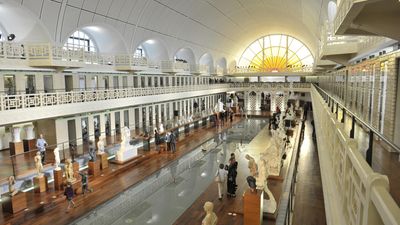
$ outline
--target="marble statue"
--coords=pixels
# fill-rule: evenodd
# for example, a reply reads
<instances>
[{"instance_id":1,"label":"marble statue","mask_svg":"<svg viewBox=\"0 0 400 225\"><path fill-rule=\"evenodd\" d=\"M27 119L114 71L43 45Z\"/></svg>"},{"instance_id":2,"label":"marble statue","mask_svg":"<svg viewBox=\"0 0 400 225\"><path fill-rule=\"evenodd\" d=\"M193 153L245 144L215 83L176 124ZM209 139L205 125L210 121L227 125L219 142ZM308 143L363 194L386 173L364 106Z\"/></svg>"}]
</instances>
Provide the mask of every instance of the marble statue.
<instances>
[{"instance_id":1,"label":"marble statue","mask_svg":"<svg viewBox=\"0 0 400 225\"><path fill-rule=\"evenodd\" d=\"M36 170L38 175L38 177L43 177L44 173L43 175L43 167L41 153L38 151L36 154L35 158L34 156Z\"/></svg>"},{"instance_id":2,"label":"marble statue","mask_svg":"<svg viewBox=\"0 0 400 225\"><path fill-rule=\"evenodd\" d=\"M26 138L24 139L29 140L30 140L34 139L35 135L34 134L34 126L32 125L26 125L28 126L24 126L24 129L26 134Z\"/></svg>"},{"instance_id":3,"label":"marble statue","mask_svg":"<svg viewBox=\"0 0 400 225\"><path fill-rule=\"evenodd\" d=\"M214 108L214 111L217 113L225 112L224 107L223 109L224 105L221 100L221 98L219 98L217 103L216 104Z\"/></svg>"},{"instance_id":4,"label":"marble statue","mask_svg":"<svg viewBox=\"0 0 400 225\"><path fill-rule=\"evenodd\" d=\"M255 163L255 159L248 154L246 154L245 157L248 161L248 167L250 171L250 175L252 176L256 176L258 173L258 167L256 161Z\"/></svg>"},{"instance_id":5,"label":"marble statue","mask_svg":"<svg viewBox=\"0 0 400 225\"><path fill-rule=\"evenodd\" d=\"M299 110L300 108L300 101L298 98L295 102L295 110Z\"/></svg>"},{"instance_id":6,"label":"marble statue","mask_svg":"<svg viewBox=\"0 0 400 225\"><path fill-rule=\"evenodd\" d=\"M120 148L116 153L116 160L122 162L126 161L132 158L137 156L137 148L131 145L130 144L131 136L130 129L127 127L123 127L121 130L121 139L122 139Z\"/></svg>"},{"instance_id":7,"label":"marble statue","mask_svg":"<svg viewBox=\"0 0 400 225\"><path fill-rule=\"evenodd\" d=\"M203 207L203 208L206 214L202 222L202 225L216 225L218 220L217 216L216 215L213 211L214 205L212 202L206 201Z\"/></svg>"},{"instance_id":8,"label":"marble statue","mask_svg":"<svg viewBox=\"0 0 400 225\"><path fill-rule=\"evenodd\" d=\"M268 181L267 179L269 175L267 159L267 155L263 154L260 155L259 166L259 170L258 175L256 178L255 176L256 180L257 189L265 191L263 192L268 195L269 199L264 199L264 206L263 208L264 212L274 214L277 208L277 204L275 198L270 190L269 191L268 185Z\"/></svg>"},{"instance_id":9,"label":"marble statue","mask_svg":"<svg viewBox=\"0 0 400 225\"><path fill-rule=\"evenodd\" d=\"M165 130L163 124L161 123L159 127L159 133L164 133Z\"/></svg>"},{"instance_id":10,"label":"marble statue","mask_svg":"<svg viewBox=\"0 0 400 225\"><path fill-rule=\"evenodd\" d=\"M294 111L293 104L288 103L290 104L290 105L288 109L287 108L286 118L284 119L289 120L293 120L295 119L295 115Z\"/></svg>"},{"instance_id":11,"label":"marble statue","mask_svg":"<svg viewBox=\"0 0 400 225\"><path fill-rule=\"evenodd\" d=\"M53 169L58 171L61 170L60 163L60 158L59 149L60 148L56 147L53 152L54 153L55 161L55 169Z\"/></svg>"},{"instance_id":12,"label":"marble statue","mask_svg":"<svg viewBox=\"0 0 400 225\"><path fill-rule=\"evenodd\" d=\"M89 153L90 161L95 162L96 160L96 149L94 143L94 141L93 140L89 140Z\"/></svg>"},{"instance_id":13,"label":"marble statue","mask_svg":"<svg viewBox=\"0 0 400 225\"><path fill-rule=\"evenodd\" d=\"M104 154L105 152L104 153L105 149L105 137L106 136L102 135L99 137L99 141L97 142L98 154Z\"/></svg>"},{"instance_id":14,"label":"marble statue","mask_svg":"<svg viewBox=\"0 0 400 225\"><path fill-rule=\"evenodd\" d=\"M12 142L16 143L17 142L21 142L20 133L20 127L13 127L12 130Z\"/></svg>"},{"instance_id":15,"label":"marble statue","mask_svg":"<svg viewBox=\"0 0 400 225\"><path fill-rule=\"evenodd\" d=\"M15 196L18 192L18 191L15 187L15 178L14 176L10 176L8 179L9 193L11 196Z\"/></svg>"},{"instance_id":16,"label":"marble statue","mask_svg":"<svg viewBox=\"0 0 400 225\"><path fill-rule=\"evenodd\" d=\"M75 181L77 179L74 176L73 164L71 159L70 158L66 160L65 167L65 176L67 180L67 182L71 182L71 183Z\"/></svg>"}]
</instances>

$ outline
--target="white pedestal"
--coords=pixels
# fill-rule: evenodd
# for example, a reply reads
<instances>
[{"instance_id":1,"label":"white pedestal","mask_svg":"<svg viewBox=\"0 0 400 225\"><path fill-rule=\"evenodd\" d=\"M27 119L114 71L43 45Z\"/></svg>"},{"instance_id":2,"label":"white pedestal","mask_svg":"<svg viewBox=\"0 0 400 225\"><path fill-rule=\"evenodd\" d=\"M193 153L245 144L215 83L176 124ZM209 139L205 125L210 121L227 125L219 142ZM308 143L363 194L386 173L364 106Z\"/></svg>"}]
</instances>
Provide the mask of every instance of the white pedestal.
<instances>
[{"instance_id":1,"label":"white pedestal","mask_svg":"<svg viewBox=\"0 0 400 225\"><path fill-rule=\"evenodd\" d=\"M132 146L123 151L119 150L116 154L115 160L119 163L123 163L128 161L134 158L138 155L137 150L137 148L133 146Z\"/></svg>"}]
</instances>

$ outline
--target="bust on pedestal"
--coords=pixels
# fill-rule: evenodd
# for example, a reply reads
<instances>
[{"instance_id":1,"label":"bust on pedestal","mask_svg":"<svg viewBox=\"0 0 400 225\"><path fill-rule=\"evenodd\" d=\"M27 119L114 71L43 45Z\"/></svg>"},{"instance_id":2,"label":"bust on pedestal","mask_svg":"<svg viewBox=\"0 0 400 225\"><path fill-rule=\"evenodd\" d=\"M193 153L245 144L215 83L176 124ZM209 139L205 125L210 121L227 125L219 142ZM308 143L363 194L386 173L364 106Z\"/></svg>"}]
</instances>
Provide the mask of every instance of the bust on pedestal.
<instances>
[{"instance_id":1,"label":"bust on pedestal","mask_svg":"<svg viewBox=\"0 0 400 225\"><path fill-rule=\"evenodd\" d=\"M59 149L60 148L56 147L53 152L54 153L55 161L55 168L53 172L54 176L54 185L56 190L61 190L63 185L63 174L60 165L60 158Z\"/></svg>"},{"instance_id":2,"label":"bust on pedestal","mask_svg":"<svg viewBox=\"0 0 400 225\"><path fill-rule=\"evenodd\" d=\"M100 158L100 165L101 169L105 169L108 168L108 155L105 151L105 136L103 135L101 135L97 144L98 150L98 152L97 157Z\"/></svg>"},{"instance_id":3,"label":"bust on pedestal","mask_svg":"<svg viewBox=\"0 0 400 225\"><path fill-rule=\"evenodd\" d=\"M120 149L117 151L116 156L115 158L117 163L123 163L132 159L136 157L137 155L137 148L129 144L131 136L130 133L130 129L127 127L123 127L122 130L121 134L122 138Z\"/></svg>"},{"instance_id":4,"label":"bust on pedestal","mask_svg":"<svg viewBox=\"0 0 400 225\"><path fill-rule=\"evenodd\" d=\"M214 205L212 202L206 201L203 207L203 208L206 214L202 222L202 225L216 225L218 220L217 216L216 215L213 211Z\"/></svg>"}]
</instances>

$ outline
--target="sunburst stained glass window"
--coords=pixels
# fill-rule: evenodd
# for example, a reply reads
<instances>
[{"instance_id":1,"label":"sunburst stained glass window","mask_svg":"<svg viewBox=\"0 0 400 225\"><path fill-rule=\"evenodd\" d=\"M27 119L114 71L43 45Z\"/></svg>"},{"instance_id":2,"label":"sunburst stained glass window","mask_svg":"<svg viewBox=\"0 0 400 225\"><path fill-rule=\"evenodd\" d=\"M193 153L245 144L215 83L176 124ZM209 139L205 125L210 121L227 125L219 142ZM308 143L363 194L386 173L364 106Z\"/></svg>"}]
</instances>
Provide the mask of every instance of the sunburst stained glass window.
<instances>
[{"instance_id":1,"label":"sunburst stained glass window","mask_svg":"<svg viewBox=\"0 0 400 225\"><path fill-rule=\"evenodd\" d=\"M303 71L312 67L314 63L314 59L309 49L300 41L288 35L267 35L255 41L245 50L240 59L238 65L241 68L256 72L277 72L294 71L292 72Z\"/></svg>"}]
</instances>

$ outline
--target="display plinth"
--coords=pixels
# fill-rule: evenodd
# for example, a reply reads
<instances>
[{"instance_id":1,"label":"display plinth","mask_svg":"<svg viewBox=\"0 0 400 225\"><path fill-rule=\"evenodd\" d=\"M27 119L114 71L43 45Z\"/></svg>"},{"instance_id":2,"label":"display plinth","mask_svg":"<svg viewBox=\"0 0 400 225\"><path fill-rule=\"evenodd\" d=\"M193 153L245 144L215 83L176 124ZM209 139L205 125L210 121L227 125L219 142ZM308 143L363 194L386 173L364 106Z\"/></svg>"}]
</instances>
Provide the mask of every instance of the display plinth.
<instances>
[{"instance_id":1,"label":"display plinth","mask_svg":"<svg viewBox=\"0 0 400 225\"><path fill-rule=\"evenodd\" d=\"M102 170L107 168L109 167L108 162L108 155L107 153L103 153L101 154L97 154L97 157L100 162L100 167Z\"/></svg>"},{"instance_id":2,"label":"display plinth","mask_svg":"<svg viewBox=\"0 0 400 225\"><path fill-rule=\"evenodd\" d=\"M12 197L9 193L3 194L1 196L2 202L2 206L3 212L9 213L13 214L21 211L27 208L27 203L26 194L23 192L21 192L17 194L13 196Z\"/></svg>"},{"instance_id":3,"label":"display plinth","mask_svg":"<svg viewBox=\"0 0 400 225\"><path fill-rule=\"evenodd\" d=\"M36 139L29 139L31 140L24 139L23 142L23 147L25 152L26 152L36 149Z\"/></svg>"},{"instance_id":4,"label":"display plinth","mask_svg":"<svg viewBox=\"0 0 400 225\"><path fill-rule=\"evenodd\" d=\"M89 161L88 164L88 171L89 175L97 176L100 175L100 161L94 161L96 162Z\"/></svg>"},{"instance_id":5,"label":"display plinth","mask_svg":"<svg viewBox=\"0 0 400 225\"><path fill-rule=\"evenodd\" d=\"M63 188L63 171L61 170L56 170L52 171L54 172L54 184L55 190L62 190Z\"/></svg>"},{"instance_id":6,"label":"display plinth","mask_svg":"<svg viewBox=\"0 0 400 225\"><path fill-rule=\"evenodd\" d=\"M83 188L82 187L82 185L81 180L76 179L75 181L71 182L72 186L73 189L75 193L78 193L79 189Z\"/></svg>"},{"instance_id":7,"label":"display plinth","mask_svg":"<svg viewBox=\"0 0 400 225\"><path fill-rule=\"evenodd\" d=\"M243 198L243 207L244 219L243 224L246 225L261 225L262 223L263 211L263 191L257 190L253 192L249 189L245 191Z\"/></svg>"},{"instance_id":8,"label":"display plinth","mask_svg":"<svg viewBox=\"0 0 400 225\"><path fill-rule=\"evenodd\" d=\"M34 187L34 191L35 193L39 193L46 192L48 189L47 177L45 176L37 177L37 176L33 178Z\"/></svg>"},{"instance_id":9,"label":"display plinth","mask_svg":"<svg viewBox=\"0 0 400 225\"><path fill-rule=\"evenodd\" d=\"M15 155L24 153L24 147L23 142L11 142L9 143L10 151L10 155Z\"/></svg>"},{"instance_id":10,"label":"display plinth","mask_svg":"<svg viewBox=\"0 0 400 225\"><path fill-rule=\"evenodd\" d=\"M78 171L79 173L79 164L80 163L76 162L71 163L73 164L73 168L74 176Z\"/></svg>"},{"instance_id":11,"label":"display plinth","mask_svg":"<svg viewBox=\"0 0 400 225\"><path fill-rule=\"evenodd\" d=\"M122 152L117 152L115 159L115 162L118 164L123 164L127 162L132 160L138 156L137 152L137 148L133 147L131 147Z\"/></svg>"}]
</instances>

